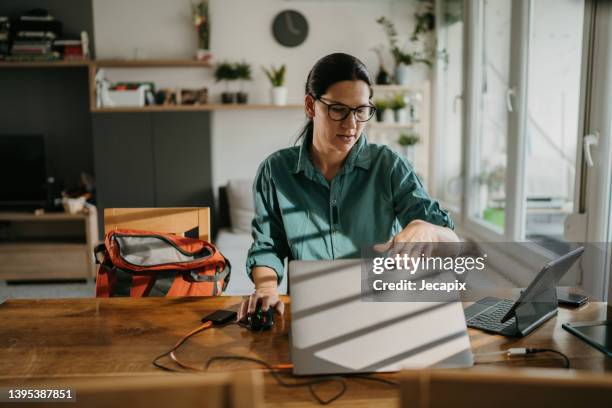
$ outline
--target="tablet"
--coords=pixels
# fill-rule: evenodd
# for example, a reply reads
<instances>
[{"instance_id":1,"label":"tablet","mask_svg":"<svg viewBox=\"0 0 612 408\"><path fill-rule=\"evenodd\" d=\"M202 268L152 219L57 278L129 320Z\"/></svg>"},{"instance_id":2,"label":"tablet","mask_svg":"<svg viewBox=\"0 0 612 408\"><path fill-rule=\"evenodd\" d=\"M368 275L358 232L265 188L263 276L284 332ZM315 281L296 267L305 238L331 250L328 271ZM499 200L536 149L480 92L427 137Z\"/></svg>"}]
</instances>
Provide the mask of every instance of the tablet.
<instances>
[{"instance_id":1,"label":"tablet","mask_svg":"<svg viewBox=\"0 0 612 408\"><path fill-rule=\"evenodd\" d=\"M562 324L563 328L610 357L612 357L612 320L606 320L608 321L585 322L566 323Z\"/></svg>"}]
</instances>

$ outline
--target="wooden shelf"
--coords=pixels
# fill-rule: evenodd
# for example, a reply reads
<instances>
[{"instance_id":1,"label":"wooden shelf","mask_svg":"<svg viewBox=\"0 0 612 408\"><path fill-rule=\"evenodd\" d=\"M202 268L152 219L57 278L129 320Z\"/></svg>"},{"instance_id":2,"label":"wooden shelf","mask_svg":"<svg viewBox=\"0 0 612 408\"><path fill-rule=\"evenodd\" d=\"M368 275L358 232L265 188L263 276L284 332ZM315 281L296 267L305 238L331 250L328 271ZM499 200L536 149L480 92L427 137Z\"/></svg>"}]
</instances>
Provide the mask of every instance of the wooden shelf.
<instances>
[{"instance_id":1,"label":"wooden shelf","mask_svg":"<svg viewBox=\"0 0 612 408\"><path fill-rule=\"evenodd\" d=\"M92 63L99 68L132 68L139 67L144 68L167 67L196 67L209 68L213 66L209 61L201 61L193 59L144 59L140 60L120 59L103 59L101 60L96 60Z\"/></svg>"},{"instance_id":2,"label":"wooden shelf","mask_svg":"<svg viewBox=\"0 0 612 408\"><path fill-rule=\"evenodd\" d=\"M146 59L140 60L118 59L113 59L93 60L85 59L83 60L68 60L46 61L0 61L0 68L50 68L73 67L87 67L92 65L98 68L135 68L139 67L144 68L167 67L194 67L209 68L213 66L210 62L201 61L189 59Z\"/></svg>"},{"instance_id":3,"label":"wooden shelf","mask_svg":"<svg viewBox=\"0 0 612 408\"><path fill-rule=\"evenodd\" d=\"M34 61L24 61L20 62L16 61L0 61L0 68L54 68L77 67L88 67L92 61L89 60L60 60L56 61L42 61L38 62Z\"/></svg>"},{"instance_id":4,"label":"wooden shelf","mask_svg":"<svg viewBox=\"0 0 612 408\"><path fill-rule=\"evenodd\" d=\"M89 248L88 244L84 242L83 243L63 242L59 241L55 242L37 242L0 242L0 250L6 252L29 251L41 250L50 251L64 251L66 250L87 251Z\"/></svg>"},{"instance_id":5,"label":"wooden shelf","mask_svg":"<svg viewBox=\"0 0 612 408\"><path fill-rule=\"evenodd\" d=\"M141 107L111 107L93 108L91 111L95 113L110 113L133 112L169 112L192 111L211 111L234 110L280 110L303 109L303 105L299 104L285 105L280 106L264 104L205 104L201 105L156 105Z\"/></svg>"},{"instance_id":6,"label":"wooden shelf","mask_svg":"<svg viewBox=\"0 0 612 408\"><path fill-rule=\"evenodd\" d=\"M372 85L372 89L376 94L376 91L383 92L414 92L420 90L419 88L414 86L398 85Z\"/></svg>"},{"instance_id":7,"label":"wooden shelf","mask_svg":"<svg viewBox=\"0 0 612 408\"><path fill-rule=\"evenodd\" d=\"M370 124L369 122L369 127L373 129L399 129L412 128L417 126L419 122L408 123L404 124L398 123L393 123L375 122L371 122Z\"/></svg>"},{"instance_id":8,"label":"wooden shelf","mask_svg":"<svg viewBox=\"0 0 612 408\"><path fill-rule=\"evenodd\" d=\"M6 224L7 232L6 236L0 244L0 280L20 280L93 278L95 274L95 263L93 257L93 247L98 240L97 213L94 206L88 214L48 213L37 215L30 212L0 212L0 221ZM30 228L26 224L36 223L35 228Z\"/></svg>"},{"instance_id":9,"label":"wooden shelf","mask_svg":"<svg viewBox=\"0 0 612 408\"><path fill-rule=\"evenodd\" d=\"M39 215L33 213L25 212L0 212L0 221L58 221L81 220L85 220L88 216L84 214L72 214L59 212L55 213L46 213Z\"/></svg>"}]
</instances>

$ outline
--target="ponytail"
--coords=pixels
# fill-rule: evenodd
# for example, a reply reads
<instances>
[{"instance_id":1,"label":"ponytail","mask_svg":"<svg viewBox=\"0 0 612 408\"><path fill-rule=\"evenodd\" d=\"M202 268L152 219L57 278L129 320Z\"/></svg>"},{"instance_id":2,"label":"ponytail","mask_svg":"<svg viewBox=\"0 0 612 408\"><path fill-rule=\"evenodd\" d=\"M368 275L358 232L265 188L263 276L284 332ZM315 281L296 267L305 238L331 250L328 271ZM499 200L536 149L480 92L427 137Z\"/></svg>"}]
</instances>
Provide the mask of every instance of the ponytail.
<instances>
[{"instance_id":1,"label":"ponytail","mask_svg":"<svg viewBox=\"0 0 612 408\"><path fill-rule=\"evenodd\" d=\"M300 131L298 135L294 144L295 145L299 144L301 142L303 143L312 140L314 127L314 123L312 118L308 118L306 122Z\"/></svg>"}]
</instances>

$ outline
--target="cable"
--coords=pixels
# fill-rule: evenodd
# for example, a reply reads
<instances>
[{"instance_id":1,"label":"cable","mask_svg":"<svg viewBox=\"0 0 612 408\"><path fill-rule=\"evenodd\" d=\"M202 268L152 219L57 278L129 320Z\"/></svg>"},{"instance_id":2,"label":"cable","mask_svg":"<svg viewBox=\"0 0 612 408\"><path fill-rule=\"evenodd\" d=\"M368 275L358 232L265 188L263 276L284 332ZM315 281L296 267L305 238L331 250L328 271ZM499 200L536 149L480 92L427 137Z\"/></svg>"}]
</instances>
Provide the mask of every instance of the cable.
<instances>
[{"instance_id":1,"label":"cable","mask_svg":"<svg viewBox=\"0 0 612 408\"><path fill-rule=\"evenodd\" d=\"M184 365L175 359L174 352L188 339L192 336L196 334L213 326L213 322L208 321L203 324L190 332L182 338L174 345L172 349L156 357L153 361L153 365L157 367L166 371L177 372L181 372L179 371L162 365L158 363L158 360L170 354L173 360L182 367Z\"/></svg>"},{"instance_id":2,"label":"cable","mask_svg":"<svg viewBox=\"0 0 612 408\"><path fill-rule=\"evenodd\" d=\"M568 369L570 368L570 361L568 357L563 353L557 350L546 348L510 348L505 350L487 353L475 354L475 357L498 355L516 356L543 353L547 352L556 354L560 356L564 359L564 367Z\"/></svg>"},{"instance_id":3,"label":"cable","mask_svg":"<svg viewBox=\"0 0 612 408\"><path fill-rule=\"evenodd\" d=\"M400 386L398 382L382 378L377 377L373 377L369 374L353 374L345 376L348 378L356 378L361 379L378 382L389 385L394 387L396 386Z\"/></svg>"},{"instance_id":4,"label":"cable","mask_svg":"<svg viewBox=\"0 0 612 408\"><path fill-rule=\"evenodd\" d=\"M327 405L339 398L346 392L347 386L343 378L338 376L330 376L309 381L294 383L286 383L280 376L275 367L262 360L248 357L238 356L218 356L210 358L206 363L204 369L181 362L178 358L175 353L180 346L191 337L196 334L213 326L212 322L209 321L190 332L179 340L170 350L160 355L153 360L153 365L166 371L177 372L183 372L173 368L165 366L159 363L158 360L169 355L172 360L182 368L194 371L207 371L211 363L216 360L230 360L228 359L254 362L264 366L281 386L291 388L307 386L312 396L322 405ZM337 394L326 400L318 396L312 386L325 382L337 382L341 385L341 389ZM292 368L290 364L277 365L282 369ZM221 327L229 324L214 326Z\"/></svg>"},{"instance_id":5,"label":"cable","mask_svg":"<svg viewBox=\"0 0 612 408\"><path fill-rule=\"evenodd\" d=\"M570 361L568 357L563 353L557 350L546 348L527 348L527 354L543 353L547 352L556 354L560 356L564 359L565 364L565 368L568 369L570 368Z\"/></svg>"},{"instance_id":6,"label":"cable","mask_svg":"<svg viewBox=\"0 0 612 408\"><path fill-rule=\"evenodd\" d=\"M229 360L233 360L253 362L260 365L264 366L270 373L280 386L287 388L294 388L306 386L308 387L311 394L321 405L327 405L341 397L346 392L347 386L343 377L339 376L328 376L308 381L292 383L285 382L280 376L278 371L274 369L272 365L262 360L243 356L216 356L210 358L205 365L205 370L207 371L211 364L216 361ZM338 382L341 386L341 390L333 396L326 400L323 399L317 395L313 387L315 385L326 382Z\"/></svg>"},{"instance_id":7,"label":"cable","mask_svg":"<svg viewBox=\"0 0 612 408\"><path fill-rule=\"evenodd\" d=\"M216 361L229 360L247 361L262 365L273 377L279 385L287 388L308 387L309 391L315 400L322 405L327 405L341 397L346 392L347 388L345 377L341 376L327 376L308 381L289 383L284 380L280 375L281 370L286 370L292 368L294 364L280 364L272 365L262 360L244 356L215 356L208 359L203 368L190 365L179 360L175 353L181 345L194 335L211 327L223 327L232 324L237 324L234 322L216 325L209 321L190 332L179 340L170 350L160 355L153 360L153 365L166 371L175 372L185 372L180 370L160 364L158 360L169 355L171 359L180 367L184 369L200 372L207 371L212 363ZM323 399L316 394L314 386L325 382L336 382L341 385L340 391L328 399ZM374 377L364 374L347 375L346 378L356 378L379 382L396 387L398 383L390 380Z\"/></svg>"}]
</instances>

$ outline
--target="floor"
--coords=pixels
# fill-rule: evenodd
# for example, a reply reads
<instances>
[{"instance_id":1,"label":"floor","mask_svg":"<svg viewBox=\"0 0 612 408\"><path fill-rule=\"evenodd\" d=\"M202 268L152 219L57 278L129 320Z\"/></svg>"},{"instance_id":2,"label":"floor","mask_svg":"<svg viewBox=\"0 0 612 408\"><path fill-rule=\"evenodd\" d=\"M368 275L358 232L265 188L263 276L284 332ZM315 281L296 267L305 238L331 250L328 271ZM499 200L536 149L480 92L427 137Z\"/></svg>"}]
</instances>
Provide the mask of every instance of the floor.
<instances>
[{"instance_id":1,"label":"floor","mask_svg":"<svg viewBox=\"0 0 612 408\"><path fill-rule=\"evenodd\" d=\"M22 282L16 283L12 282L0 281L0 303L10 298L32 299L55 298L81 298L94 297L95 289L95 282L90 279L86 281L62 282L63 281L48 282ZM242 295L252 292L252 284L247 276L242 279L233 279L230 290L225 292L226 295Z\"/></svg>"},{"instance_id":2,"label":"floor","mask_svg":"<svg viewBox=\"0 0 612 408\"><path fill-rule=\"evenodd\" d=\"M93 297L95 292L95 285L94 280L90 279L86 281L62 282L38 282L8 283L5 281L0 281L0 303L10 298L19 299L30 298L28 299L59 298L84 298ZM500 274L488 274L487 279L478 279L478 289L484 289L513 287L512 283L506 279ZM252 284L246 276L242 279L234 279L228 289L230 289L223 294L228 295L242 295L251 293L252 289ZM286 285L283 285L283 293L286 293Z\"/></svg>"},{"instance_id":3,"label":"floor","mask_svg":"<svg viewBox=\"0 0 612 408\"><path fill-rule=\"evenodd\" d=\"M93 297L95 288L94 280L87 280L89 281L71 282L17 283L8 283L5 281L0 281L0 303L10 298L74 298Z\"/></svg>"}]
</instances>

